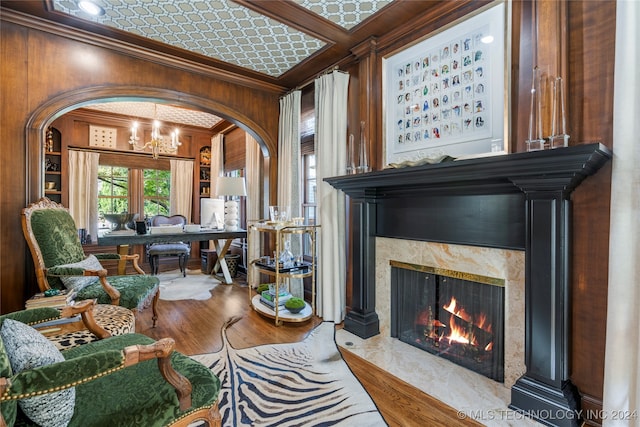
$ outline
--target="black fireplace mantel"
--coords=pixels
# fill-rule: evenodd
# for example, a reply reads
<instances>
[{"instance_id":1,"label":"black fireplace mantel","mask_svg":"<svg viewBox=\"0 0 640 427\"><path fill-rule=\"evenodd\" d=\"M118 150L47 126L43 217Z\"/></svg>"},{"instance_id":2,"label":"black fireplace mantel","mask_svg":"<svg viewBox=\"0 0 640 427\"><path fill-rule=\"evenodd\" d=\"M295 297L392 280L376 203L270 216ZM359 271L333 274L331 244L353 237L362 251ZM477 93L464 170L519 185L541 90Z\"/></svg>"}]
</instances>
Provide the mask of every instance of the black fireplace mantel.
<instances>
[{"instance_id":1,"label":"black fireplace mantel","mask_svg":"<svg viewBox=\"0 0 640 427\"><path fill-rule=\"evenodd\" d=\"M389 169L361 174L357 174L326 178L325 181L351 197L360 198L367 196L384 197L392 197L396 195L410 195L413 191L426 192L446 191L452 193L501 193L520 192L519 183L524 179L543 179L556 189L571 191L585 178L594 173L611 158L611 153L606 146L599 143L593 143L551 150L545 150L474 158L406 168Z\"/></svg>"},{"instance_id":2,"label":"black fireplace mantel","mask_svg":"<svg viewBox=\"0 0 640 427\"><path fill-rule=\"evenodd\" d=\"M610 150L600 142L550 150L483 157L359 174L325 178L326 182L350 196L352 303L344 323L345 329L365 339L380 333L375 306L375 237L386 237L525 250L525 363L527 371L512 388L511 408L533 415L546 414L540 421L548 425L577 426L580 420L577 391L569 379L570 291L569 275L571 216L571 193L583 180L597 172L612 156Z\"/></svg>"}]
</instances>

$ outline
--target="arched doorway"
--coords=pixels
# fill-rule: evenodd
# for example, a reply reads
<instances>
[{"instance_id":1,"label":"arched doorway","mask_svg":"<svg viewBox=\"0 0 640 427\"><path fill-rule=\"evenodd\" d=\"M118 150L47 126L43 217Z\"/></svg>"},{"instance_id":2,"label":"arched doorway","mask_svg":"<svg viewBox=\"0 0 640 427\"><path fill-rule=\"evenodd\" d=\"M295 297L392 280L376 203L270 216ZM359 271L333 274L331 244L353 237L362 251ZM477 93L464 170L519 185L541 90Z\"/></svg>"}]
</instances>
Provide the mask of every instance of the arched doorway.
<instances>
[{"instance_id":1,"label":"arched doorway","mask_svg":"<svg viewBox=\"0 0 640 427\"><path fill-rule=\"evenodd\" d=\"M270 179L276 164L273 160L276 144L260 126L250 120L241 111L237 111L203 98L178 93L163 89L143 89L123 87L116 89L97 88L90 90L79 90L51 99L38 108L30 118L26 128L26 176L27 202L35 201L45 194L44 185L46 171L44 167L45 155L43 148L47 129L54 121L68 114L73 114L74 110L97 103L131 101L166 104L216 115L235 125L254 138L260 148L263 160L262 171L264 172L259 205L263 208L269 205L269 194L276 194L270 183L275 184L276 179ZM194 214L193 221L198 223L199 215ZM199 204L197 194L193 203ZM125 156L127 152L119 152Z\"/></svg>"},{"instance_id":2,"label":"arched doorway","mask_svg":"<svg viewBox=\"0 0 640 427\"><path fill-rule=\"evenodd\" d=\"M264 159L264 197L263 204L269 205L270 193L274 191L275 179L270 179L274 176L276 162L277 144L261 126L253 121L242 112L206 98L160 88L146 88L122 86L120 87L99 87L87 89L79 89L59 95L49 100L35 110L27 123L26 130L26 194L28 200L36 200L43 195L44 171L44 157L42 148L45 140L46 129L56 119L74 110L94 103L116 101L137 101L161 103L165 103L185 108L214 114L236 125L255 138L261 149Z\"/></svg>"}]
</instances>

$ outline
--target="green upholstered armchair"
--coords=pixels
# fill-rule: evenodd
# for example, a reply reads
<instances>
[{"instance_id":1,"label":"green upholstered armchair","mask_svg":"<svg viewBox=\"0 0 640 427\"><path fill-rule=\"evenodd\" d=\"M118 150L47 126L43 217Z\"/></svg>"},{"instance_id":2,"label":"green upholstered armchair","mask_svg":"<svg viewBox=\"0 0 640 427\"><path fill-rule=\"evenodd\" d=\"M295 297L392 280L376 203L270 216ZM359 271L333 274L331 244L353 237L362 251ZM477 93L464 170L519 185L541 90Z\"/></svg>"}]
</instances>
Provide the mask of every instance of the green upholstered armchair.
<instances>
[{"instance_id":1,"label":"green upholstered armchair","mask_svg":"<svg viewBox=\"0 0 640 427\"><path fill-rule=\"evenodd\" d=\"M37 308L0 316L0 426L127 426L186 426L196 421L204 421L210 426L220 426L221 420L217 402L221 382L208 368L193 359L173 350L174 341L168 337L157 341L140 334L122 334L61 351L28 324L37 323L59 310L48 308Z\"/></svg>"},{"instance_id":2,"label":"green upholstered armchair","mask_svg":"<svg viewBox=\"0 0 640 427\"><path fill-rule=\"evenodd\" d=\"M138 264L138 255L121 255L114 253L90 255L86 256L80 241L75 223L67 208L44 197L22 210L22 226L24 235L31 252L35 268L38 286L42 292L52 288L62 289L67 288L77 290L76 300L96 299L98 303L120 305L135 312L151 305L153 313L153 327L157 319L157 302L159 295L159 279L145 274ZM113 276L107 276L107 270L103 268L100 261L132 261L134 269L140 274Z\"/></svg>"}]
</instances>

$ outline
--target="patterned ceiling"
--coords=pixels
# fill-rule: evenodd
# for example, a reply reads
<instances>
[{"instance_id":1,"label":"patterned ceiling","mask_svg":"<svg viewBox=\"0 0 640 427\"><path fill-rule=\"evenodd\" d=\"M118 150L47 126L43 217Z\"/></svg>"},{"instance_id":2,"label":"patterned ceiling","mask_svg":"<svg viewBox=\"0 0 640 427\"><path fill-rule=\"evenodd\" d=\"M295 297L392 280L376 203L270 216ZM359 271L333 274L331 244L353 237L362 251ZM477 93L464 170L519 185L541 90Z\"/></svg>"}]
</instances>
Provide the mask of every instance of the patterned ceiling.
<instances>
[{"instance_id":1,"label":"patterned ceiling","mask_svg":"<svg viewBox=\"0 0 640 427\"><path fill-rule=\"evenodd\" d=\"M325 42L229 0L95 0L106 12L100 16L91 16L80 9L75 0L53 0L53 6L56 11L128 32L239 66L274 77L280 76L325 46ZM292 0L298 5L348 30L374 14L393 0Z\"/></svg>"},{"instance_id":2,"label":"patterned ceiling","mask_svg":"<svg viewBox=\"0 0 640 427\"><path fill-rule=\"evenodd\" d=\"M83 108L110 113L125 115L140 119L156 119L162 122L186 125L210 129L223 119L219 117L208 113L197 111L161 104L157 104L145 102L107 102L88 105Z\"/></svg>"},{"instance_id":3,"label":"patterned ceiling","mask_svg":"<svg viewBox=\"0 0 640 427\"><path fill-rule=\"evenodd\" d=\"M52 4L55 11L134 34L274 77L280 76L325 46L324 41L254 11L230 0L94 0L106 12L100 16L92 16L81 10L76 0L53 0ZM140 118L157 119L161 121L200 127L209 129L223 119L211 114L163 105L141 102L109 102L90 105L85 108ZM394 0L292 0L298 5L349 31Z\"/></svg>"}]
</instances>

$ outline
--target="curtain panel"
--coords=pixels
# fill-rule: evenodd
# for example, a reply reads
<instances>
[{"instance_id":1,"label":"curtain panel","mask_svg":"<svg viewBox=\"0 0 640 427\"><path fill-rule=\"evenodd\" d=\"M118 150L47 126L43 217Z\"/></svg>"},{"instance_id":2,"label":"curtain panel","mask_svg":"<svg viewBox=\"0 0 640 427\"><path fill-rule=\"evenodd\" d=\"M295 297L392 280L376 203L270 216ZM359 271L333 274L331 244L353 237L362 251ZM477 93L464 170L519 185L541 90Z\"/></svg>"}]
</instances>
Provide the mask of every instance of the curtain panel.
<instances>
[{"instance_id":1,"label":"curtain panel","mask_svg":"<svg viewBox=\"0 0 640 427\"><path fill-rule=\"evenodd\" d=\"M212 195L217 194L216 190L217 182L217 177L223 176L224 172L223 140L224 136L220 133L219 133L211 138L211 156L210 177L211 191Z\"/></svg>"},{"instance_id":2,"label":"curtain panel","mask_svg":"<svg viewBox=\"0 0 640 427\"><path fill-rule=\"evenodd\" d=\"M261 184L263 171L263 159L261 149L257 141L250 135L246 132L246 173L245 180L247 188L246 207L246 217L248 222L264 218L263 193ZM261 239L257 235L253 235L248 241L247 254L247 261L256 259L261 256L262 250L260 243ZM259 274L255 273L254 268L247 268L248 275L247 280L249 286L256 287L259 283Z\"/></svg>"},{"instance_id":3,"label":"curtain panel","mask_svg":"<svg viewBox=\"0 0 640 427\"><path fill-rule=\"evenodd\" d=\"M324 320L339 323L344 320L346 305L346 260L345 195L322 180L327 177L342 175L346 173L347 105L349 75L338 70L315 79L316 145L317 213L321 227L319 231L318 288L318 313Z\"/></svg>"},{"instance_id":4,"label":"curtain panel","mask_svg":"<svg viewBox=\"0 0 640 427\"><path fill-rule=\"evenodd\" d=\"M78 229L84 228L91 237L92 242L96 242L98 235L98 170L100 153L74 150L69 150L69 207L70 213L73 218Z\"/></svg>"},{"instance_id":5,"label":"curtain panel","mask_svg":"<svg viewBox=\"0 0 640 427\"><path fill-rule=\"evenodd\" d=\"M603 405L603 427L637 425L640 414L640 316L640 289L638 285L640 278L640 181L640 145L638 139L640 132L640 74L632 64L640 64L640 31L637 23L640 22L640 2L617 1L615 53L613 147L609 257L608 297Z\"/></svg>"},{"instance_id":6,"label":"curtain panel","mask_svg":"<svg viewBox=\"0 0 640 427\"><path fill-rule=\"evenodd\" d=\"M301 204L302 200L301 193L300 123L301 105L301 91L296 90L280 98L280 111L278 141L278 185L277 204L288 208L290 218L301 216ZM304 294L302 279L291 279L290 284L290 293L301 298ZM302 247L301 236L296 235L288 237L291 241L291 251L295 254L302 253Z\"/></svg>"},{"instance_id":7,"label":"curtain panel","mask_svg":"<svg viewBox=\"0 0 640 427\"><path fill-rule=\"evenodd\" d=\"M170 205L171 215L179 214L185 216L188 223L191 223L193 189L194 184L193 177L194 164L193 160L188 160L170 159L171 171L170 196Z\"/></svg>"}]
</instances>

